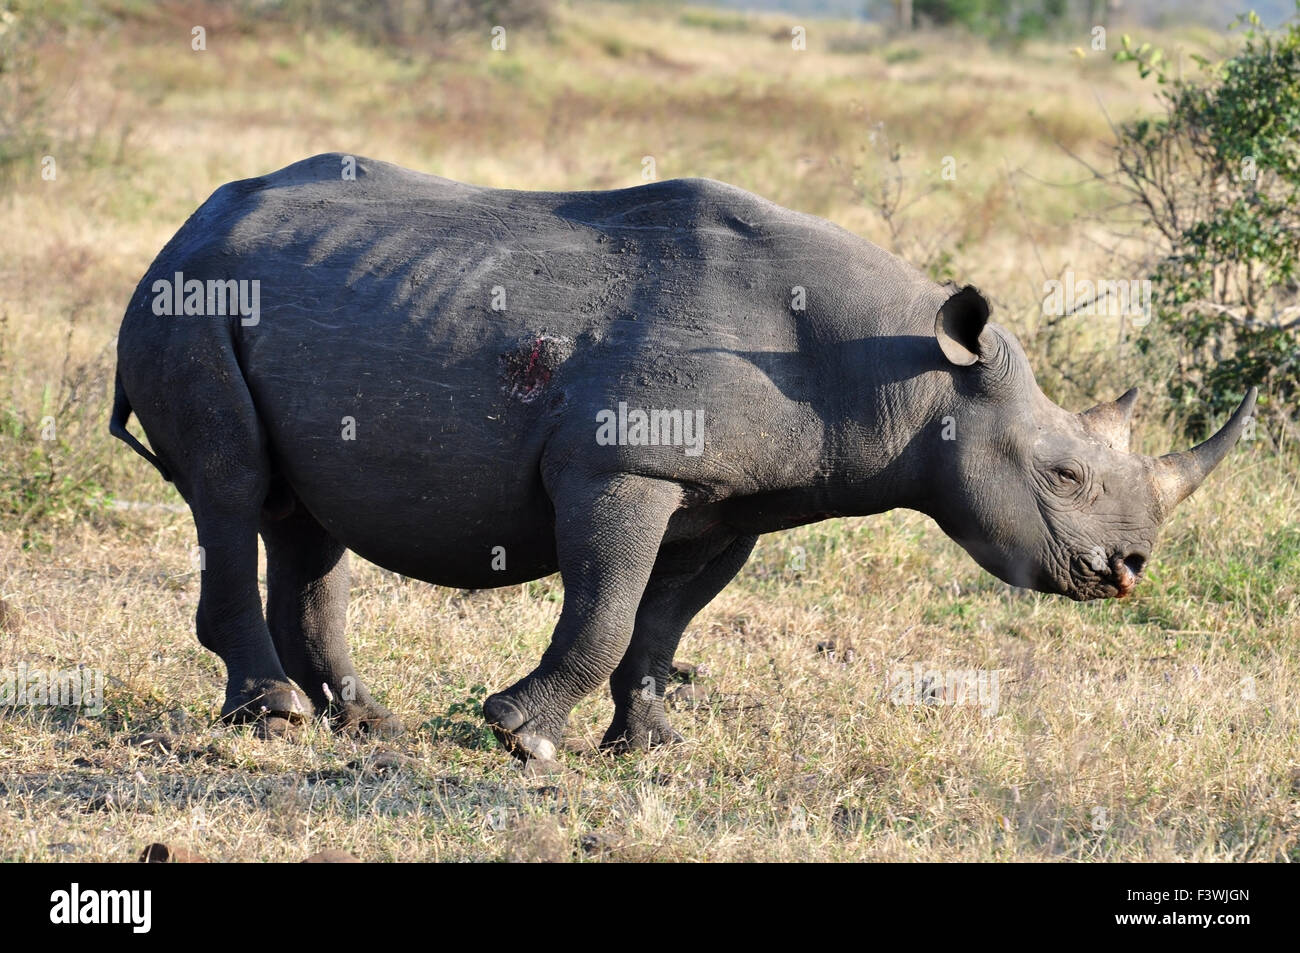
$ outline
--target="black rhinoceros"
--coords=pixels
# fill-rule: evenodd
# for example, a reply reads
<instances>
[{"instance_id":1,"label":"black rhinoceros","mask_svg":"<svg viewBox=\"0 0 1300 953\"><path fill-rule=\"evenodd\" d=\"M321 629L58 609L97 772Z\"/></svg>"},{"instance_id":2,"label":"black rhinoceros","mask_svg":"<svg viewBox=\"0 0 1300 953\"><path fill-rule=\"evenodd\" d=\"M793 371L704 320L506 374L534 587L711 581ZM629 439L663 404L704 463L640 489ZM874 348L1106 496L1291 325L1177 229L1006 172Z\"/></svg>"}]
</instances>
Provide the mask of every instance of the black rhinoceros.
<instances>
[{"instance_id":1,"label":"black rhinoceros","mask_svg":"<svg viewBox=\"0 0 1300 953\"><path fill-rule=\"evenodd\" d=\"M134 292L120 330L113 431L155 464L189 502L205 557L196 633L228 666L227 719L299 719L311 711L290 680L347 726L385 726L392 718L357 681L344 637L348 549L392 571L450 587L493 588L561 572L566 595L552 641L534 672L484 702L484 715L507 748L522 758L552 758L571 706L608 679L617 709L605 743L643 747L673 739L662 701L675 648L687 624L740 570L760 534L838 516L862 516L904 506L929 515L985 568L1009 583L1079 599L1126 595L1137 581L1163 519L1232 448L1254 406L1253 390L1221 431L1196 449L1152 459L1127 449L1133 393L1076 415L1043 395L1015 337L993 323L978 291L942 286L877 247L835 226L714 181L690 178L613 191L551 193L478 188L367 159L324 154L217 190L164 248ZM268 552L268 603L264 614L256 579L259 531ZM152 454L124 428L133 411L144 429Z\"/></svg>"}]
</instances>

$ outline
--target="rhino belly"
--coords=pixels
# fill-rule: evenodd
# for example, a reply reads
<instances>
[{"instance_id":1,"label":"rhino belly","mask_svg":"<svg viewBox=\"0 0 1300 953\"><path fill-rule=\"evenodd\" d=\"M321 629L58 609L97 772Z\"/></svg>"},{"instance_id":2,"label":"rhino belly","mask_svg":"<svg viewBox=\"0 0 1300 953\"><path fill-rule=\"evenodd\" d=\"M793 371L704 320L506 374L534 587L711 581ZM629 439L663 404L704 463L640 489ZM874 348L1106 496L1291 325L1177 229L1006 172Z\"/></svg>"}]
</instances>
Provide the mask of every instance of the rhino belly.
<instances>
[{"instance_id":1,"label":"rhino belly","mask_svg":"<svg viewBox=\"0 0 1300 953\"><path fill-rule=\"evenodd\" d=\"M342 345L290 343L284 351L268 343L246 358L245 372L267 434L272 467L319 522L349 549L387 569L438 584L469 588L488 588L537 578L555 571L554 512L539 475L547 427L539 408L505 398L495 380L496 366L491 359L424 352L407 347L400 355L361 332Z\"/></svg>"}]
</instances>

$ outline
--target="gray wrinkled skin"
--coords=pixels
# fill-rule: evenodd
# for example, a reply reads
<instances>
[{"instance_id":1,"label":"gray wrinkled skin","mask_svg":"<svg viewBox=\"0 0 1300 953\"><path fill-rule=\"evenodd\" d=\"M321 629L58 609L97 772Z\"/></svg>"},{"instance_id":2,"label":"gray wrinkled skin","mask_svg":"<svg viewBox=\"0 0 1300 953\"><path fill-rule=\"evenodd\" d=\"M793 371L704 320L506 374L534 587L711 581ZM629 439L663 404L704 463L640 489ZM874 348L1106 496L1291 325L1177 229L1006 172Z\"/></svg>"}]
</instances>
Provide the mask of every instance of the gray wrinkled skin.
<instances>
[{"instance_id":1,"label":"gray wrinkled skin","mask_svg":"<svg viewBox=\"0 0 1300 953\"><path fill-rule=\"evenodd\" d=\"M1252 393L1220 434L1192 452L1154 459L1127 452L1131 394L1082 414L1067 413L1044 397L1014 336L991 323L979 292L942 287L884 251L832 225L711 180L677 180L612 192L536 193L477 188L362 158L348 181L343 156L325 155L219 189L168 243L134 293L121 327L114 432L133 443L123 425L134 410L160 467L190 504L206 558L196 632L228 665L226 718L294 721L316 705L349 727L384 728L393 720L356 679L343 632L348 585L346 549L397 572L445 586L491 588L561 572L567 594L553 640L535 671L485 703L485 715L506 747L522 758L552 757L572 704L608 680L617 709L605 743L641 747L672 740L662 700L675 647L690 619L738 573L760 534L821 520L909 507L930 515L989 571L1010 583L1085 600L1130 592L1167 513L1230 449L1253 405ZM153 283L179 272L189 279L259 280L261 308L256 325L228 315L157 316ZM598 414L627 409L702 411L702 443L690 445L605 445L597 440ZM264 614L256 579L258 533L268 548L268 604Z\"/></svg>"}]
</instances>

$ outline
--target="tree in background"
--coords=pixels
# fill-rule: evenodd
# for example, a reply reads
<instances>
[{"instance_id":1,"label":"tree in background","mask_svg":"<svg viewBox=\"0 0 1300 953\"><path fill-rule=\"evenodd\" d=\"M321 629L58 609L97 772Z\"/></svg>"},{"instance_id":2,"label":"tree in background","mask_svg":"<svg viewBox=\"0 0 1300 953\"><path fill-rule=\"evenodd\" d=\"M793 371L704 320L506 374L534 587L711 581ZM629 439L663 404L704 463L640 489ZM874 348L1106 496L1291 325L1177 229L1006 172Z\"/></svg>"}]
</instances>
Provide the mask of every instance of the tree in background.
<instances>
[{"instance_id":1,"label":"tree in background","mask_svg":"<svg viewBox=\"0 0 1300 953\"><path fill-rule=\"evenodd\" d=\"M896 25L904 29L910 30L914 21L913 0L893 0L895 13Z\"/></svg>"},{"instance_id":2,"label":"tree in background","mask_svg":"<svg viewBox=\"0 0 1300 953\"><path fill-rule=\"evenodd\" d=\"M910 0L916 21L942 26L951 25L964 27L974 33L991 38L1021 39L1047 32L1063 24L1073 17L1079 20L1078 11L1071 11L1070 0Z\"/></svg>"},{"instance_id":3,"label":"tree in background","mask_svg":"<svg viewBox=\"0 0 1300 953\"><path fill-rule=\"evenodd\" d=\"M1246 16L1243 43L1234 56L1217 63L1196 56L1200 69L1189 79L1169 75L1163 54L1148 44L1135 48L1127 36L1116 59L1136 62L1143 77L1154 76L1162 86L1160 115L1130 122L1117 129L1117 178L1152 237L1153 316L1135 343L1157 373L1169 373L1167 389L1174 413L1191 436L1198 436L1233 408L1248 385L1260 386L1260 416L1266 433L1276 441L1300 439L1294 422L1300 414L1300 276L1296 276L1300 240L1300 24L1294 22L1277 32L1260 29L1258 17Z\"/></svg>"}]
</instances>

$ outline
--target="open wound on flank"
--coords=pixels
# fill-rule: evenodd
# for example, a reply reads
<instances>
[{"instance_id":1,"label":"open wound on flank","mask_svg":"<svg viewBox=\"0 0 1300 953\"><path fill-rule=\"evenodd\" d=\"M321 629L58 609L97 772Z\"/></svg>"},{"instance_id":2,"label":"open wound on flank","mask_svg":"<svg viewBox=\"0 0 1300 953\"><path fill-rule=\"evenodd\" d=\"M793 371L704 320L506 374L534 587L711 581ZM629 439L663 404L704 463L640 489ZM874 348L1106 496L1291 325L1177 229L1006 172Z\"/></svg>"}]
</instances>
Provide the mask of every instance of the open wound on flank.
<instances>
[{"instance_id":1,"label":"open wound on flank","mask_svg":"<svg viewBox=\"0 0 1300 953\"><path fill-rule=\"evenodd\" d=\"M504 354L499 358L504 391L512 398L526 404L537 399L550 381L555 371L573 352L573 343L569 338L551 336L543 333Z\"/></svg>"}]
</instances>

